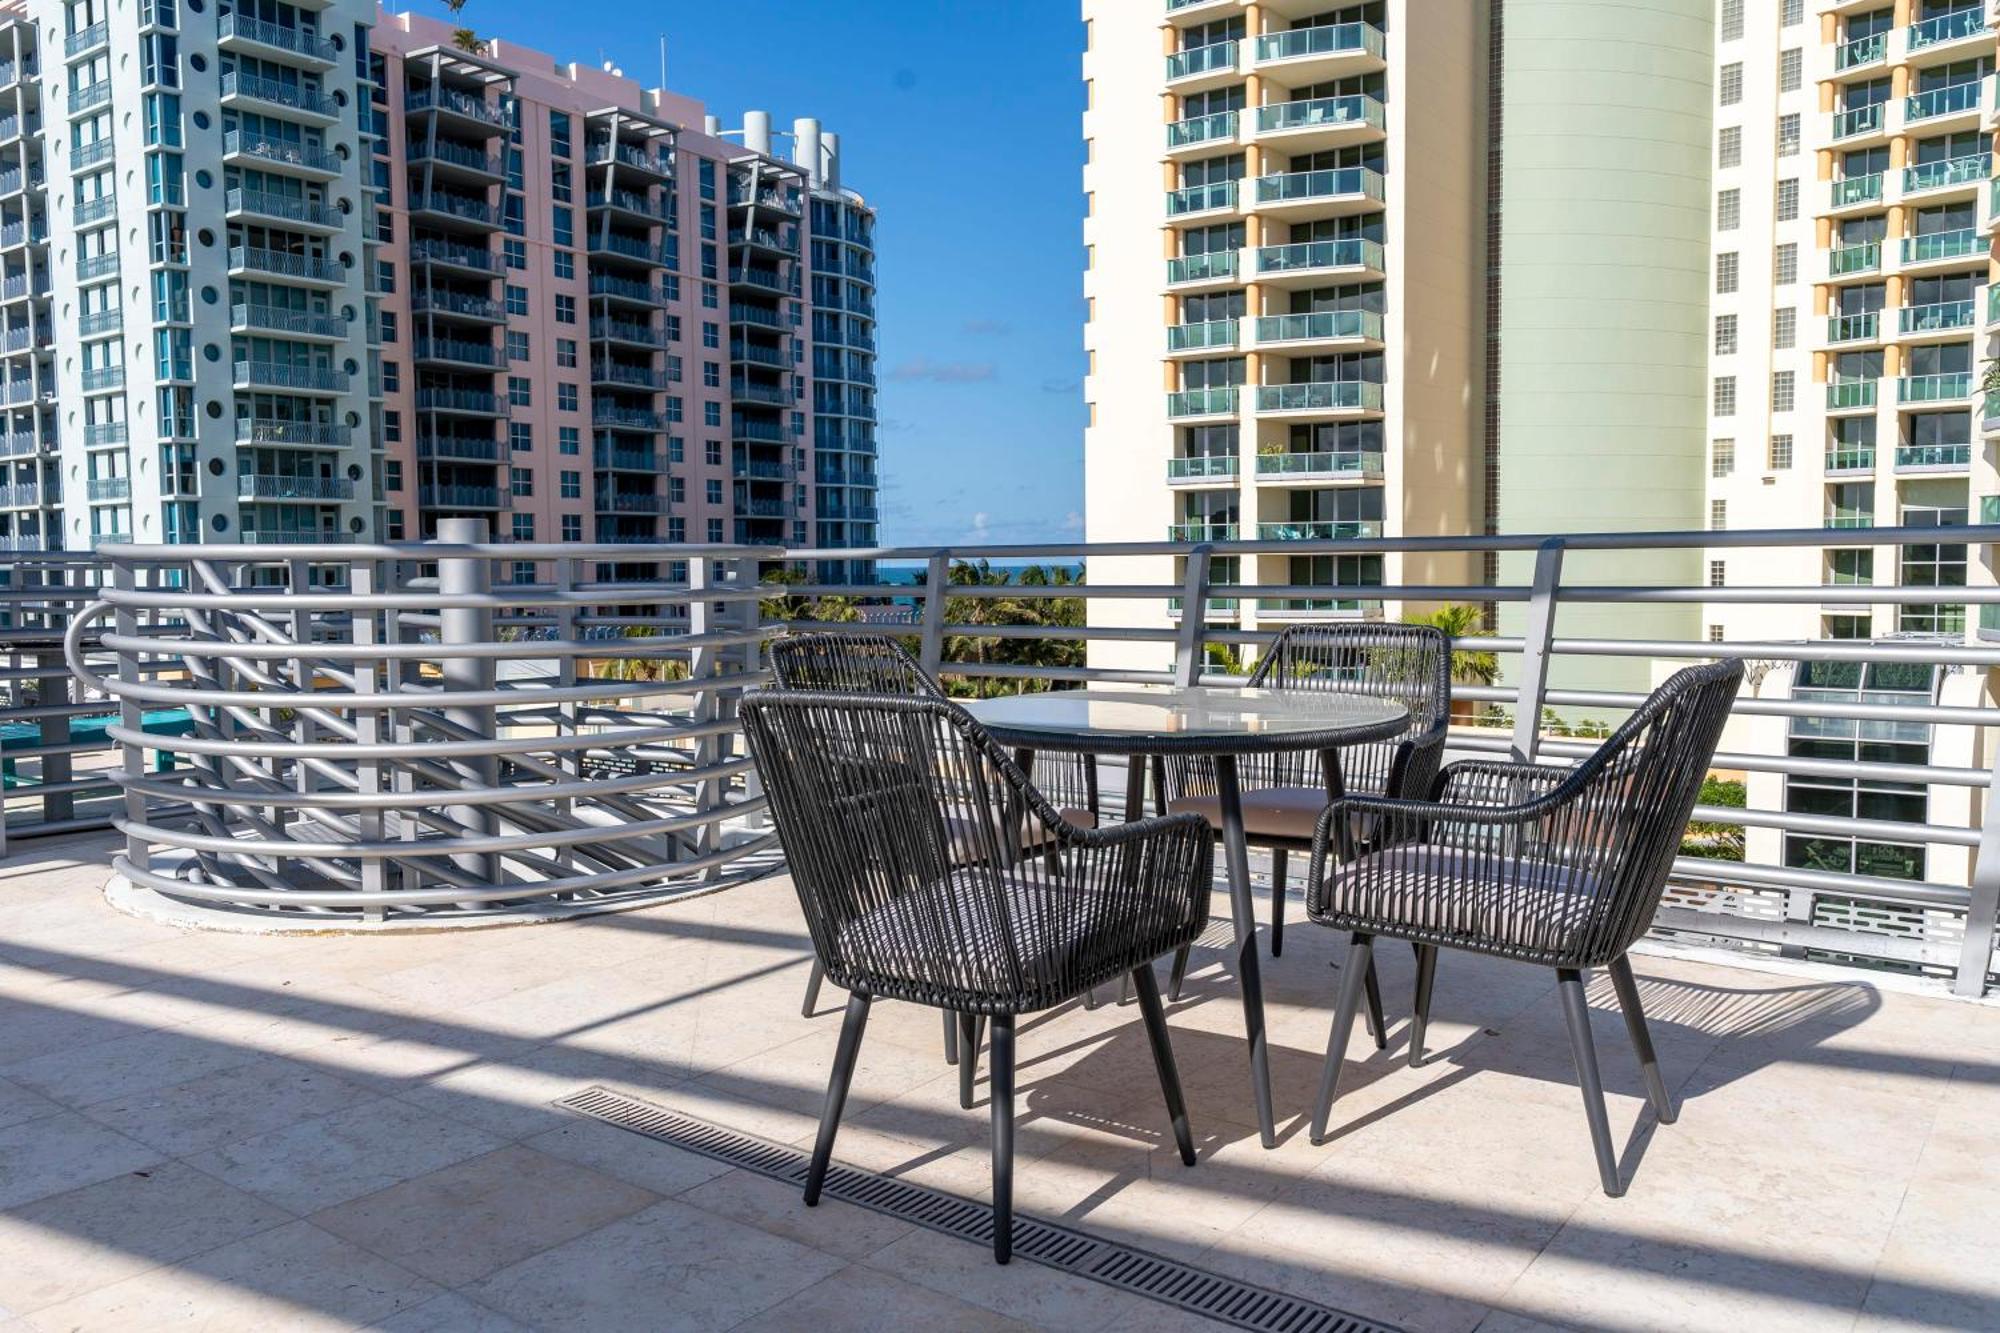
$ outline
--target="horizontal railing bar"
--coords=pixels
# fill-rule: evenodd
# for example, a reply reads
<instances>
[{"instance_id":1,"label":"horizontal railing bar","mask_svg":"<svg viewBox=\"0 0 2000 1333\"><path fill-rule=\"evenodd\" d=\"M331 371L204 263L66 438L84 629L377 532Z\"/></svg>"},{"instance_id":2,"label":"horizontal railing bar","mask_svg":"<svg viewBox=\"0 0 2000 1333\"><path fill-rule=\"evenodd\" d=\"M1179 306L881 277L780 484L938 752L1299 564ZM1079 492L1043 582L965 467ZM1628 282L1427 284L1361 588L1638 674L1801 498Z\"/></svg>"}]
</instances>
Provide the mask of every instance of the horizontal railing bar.
<instances>
[{"instance_id":1,"label":"horizontal railing bar","mask_svg":"<svg viewBox=\"0 0 2000 1333\"><path fill-rule=\"evenodd\" d=\"M1778 775L1860 779L1874 781L1931 784L1984 789L1992 783L1988 770L1945 766L1816 759L1718 752L1711 762L1711 769L1767 773ZM1447 744L1448 751L1507 754L1511 751L1509 736L1496 730L1491 736L1471 735L1453 730ZM1538 752L1546 757L1581 759L1593 754L1597 745L1550 737L1542 741Z\"/></svg>"},{"instance_id":2,"label":"horizontal railing bar","mask_svg":"<svg viewBox=\"0 0 2000 1333\"><path fill-rule=\"evenodd\" d=\"M1772 888L1806 888L1889 902L1963 910L1970 900L1967 888L1853 873L1684 857L1675 858L1674 876Z\"/></svg>"},{"instance_id":3,"label":"horizontal railing bar","mask_svg":"<svg viewBox=\"0 0 2000 1333\"><path fill-rule=\"evenodd\" d=\"M1559 637L1552 642L1556 655L1713 659L1724 657L1802 661L1911 662L1921 664L1980 666L2000 665L2000 648L1982 648L1956 643L1907 643L1860 641L1826 641L1791 643L1764 641L1698 641L1595 639L1567 639ZM1488 640L1458 639L1461 648L1485 648Z\"/></svg>"},{"instance_id":4,"label":"horizontal railing bar","mask_svg":"<svg viewBox=\"0 0 2000 1333\"><path fill-rule=\"evenodd\" d=\"M1708 913L1671 903L1662 906L1653 921L1654 929L1799 948L1807 948L1897 963L1952 967L1957 963L1957 945L1952 942L1924 940L1901 936L1846 931L1801 921L1760 919L1723 913Z\"/></svg>"},{"instance_id":5,"label":"horizontal railing bar","mask_svg":"<svg viewBox=\"0 0 2000 1333\"><path fill-rule=\"evenodd\" d=\"M1731 706L1734 716L1817 717L1865 721L1893 721L1939 725L2000 726L2000 709L1951 707L1938 705L1885 705L1818 700L1739 699ZM1543 700L1552 706L1591 707L1629 710L1638 707L1647 696L1630 692L1549 689Z\"/></svg>"},{"instance_id":6,"label":"horizontal railing bar","mask_svg":"<svg viewBox=\"0 0 2000 1333\"><path fill-rule=\"evenodd\" d=\"M1860 836L1925 843L1933 845L1976 846L1979 840L1979 830L1850 817L1806 815L1744 808L1697 805L1691 816L1692 820L1836 836Z\"/></svg>"}]
</instances>

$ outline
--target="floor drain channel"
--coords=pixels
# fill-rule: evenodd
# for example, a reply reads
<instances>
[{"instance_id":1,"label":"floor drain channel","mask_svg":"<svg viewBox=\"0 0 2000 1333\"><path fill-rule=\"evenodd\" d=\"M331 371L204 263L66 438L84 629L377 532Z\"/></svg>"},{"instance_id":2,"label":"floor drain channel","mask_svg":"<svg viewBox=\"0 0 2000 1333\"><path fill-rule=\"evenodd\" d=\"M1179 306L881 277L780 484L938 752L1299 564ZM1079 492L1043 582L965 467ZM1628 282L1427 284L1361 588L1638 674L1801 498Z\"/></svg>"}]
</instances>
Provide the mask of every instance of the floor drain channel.
<instances>
[{"instance_id":1,"label":"floor drain channel","mask_svg":"<svg viewBox=\"0 0 2000 1333\"><path fill-rule=\"evenodd\" d=\"M1277 1333L1398 1333L1390 1326L1056 1224L1016 1214L1015 1255L1245 1329ZM597 1120L791 1184L803 1185L809 1160L806 1154L596 1086L557 1101L557 1105ZM991 1209L985 1203L834 1163L823 1188L826 1195L978 1244L991 1245Z\"/></svg>"}]
</instances>

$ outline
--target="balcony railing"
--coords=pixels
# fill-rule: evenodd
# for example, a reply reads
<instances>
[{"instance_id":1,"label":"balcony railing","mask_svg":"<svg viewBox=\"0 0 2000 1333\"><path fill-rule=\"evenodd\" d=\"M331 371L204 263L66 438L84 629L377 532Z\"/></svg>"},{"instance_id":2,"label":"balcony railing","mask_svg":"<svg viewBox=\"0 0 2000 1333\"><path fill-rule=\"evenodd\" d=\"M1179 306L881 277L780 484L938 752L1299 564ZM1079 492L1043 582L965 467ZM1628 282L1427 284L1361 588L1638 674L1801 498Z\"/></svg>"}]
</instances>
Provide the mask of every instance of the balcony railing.
<instances>
[{"instance_id":1,"label":"balcony railing","mask_svg":"<svg viewBox=\"0 0 2000 1333\"><path fill-rule=\"evenodd\" d=\"M1238 524L1231 522L1214 522L1199 520L1168 525L1168 540L1179 542L1221 542L1237 540Z\"/></svg>"},{"instance_id":2,"label":"balcony railing","mask_svg":"<svg viewBox=\"0 0 2000 1333\"><path fill-rule=\"evenodd\" d=\"M1384 456L1380 451L1356 451L1259 453L1255 463L1259 479L1296 480L1339 477L1374 477L1382 475Z\"/></svg>"},{"instance_id":3,"label":"balcony railing","mask_svg":"<svg viewBox=\"0 0 2000 1333\"><path fill-rule=\"evenodd\" d=\"M1828 343L1871 342L1876 341L1878 336L1879 313L1871 312L1829 316L1827 337Z\"/></svg>"},{"instance_id":4,"label":"balcony railing","mask_svg":"<svg viewBox=\"0 0 2000 1333\"><path fill-rule=\"evenodd\" d=\"M1350 239L1297 243L1260 247L1255 252L1255 271L1260 275L1342 268L1361 268L1378 271L1383 268L1383 246L1377 241L1356 238Z\"/></svg>"},{"instance_id":5,"label":"balcony railing","mask_svg":"<svg viewBox=\"0 0 2000 1333\"><path fill-rule=\"evenodd\" d=\"M1829 253L1829 274L1836 276L1877 271L1881 265L1881 247L1879 242L1867 242L1833 249Z\"/></svg>"},{"instance_id":6,"label":"balcony railing","mask_svg":"<svg viewBox=\"0 0 2000 1333\"><path fill-rule=\"evenodd\" d=\"M1169 351L1180 351L1215 348L1230 348L1235 346L1238 340L1239 321L1231 319L1171 326L1167 330Z\"/></svg>"},{"instance_id":7,"label":"balcony railing","mask_svg":"<svg viewBox=\"0 0 2000 1333\"><path fill-rule=\"evenodd\" d=\"M1960 9L1910 24L1906 30L1906 49L1912 52L1943 43L1972 37L1986 31L1986 16L1981 5Z\"/></svg>"},{"instance_id":8,"label":"balcony railing","mask_svg":"<svg viewBox=\"0 0 2000 1333\"><path fill-rule=\"evenodd\" d=\"M1949 445L1898 445L1895 455L1895 466L1898 471L1915 470L1927 471L1961 469L1969 466L1971 451L1969 443Z\"/></svg>"},{"instance_id":9,"label":"balcony railing","mask_svg":"<svg viewBox=\"0 0 2000 1333\"><path fill-rule=\"evenodd\" d=\"M253 360L237 360L233 367L235 383L246 386L334 394L348 392L352 378L345 372L328 367Z\"/></svg>"},{"instance_id":10,"label":"balcony railing","mask_svg":"<svg viewBox=\"0 0 2000 1333\"><path fill-rule=\"evenodd\" d=\"M1259 345L1306 341L1381 340L1383 331L1382 316L1377 312L1360 310L1343 310L1259 317L1255 323L1255 340Z\"/></svg>"},{"instance_id":11,"label":"balcony railing","mask_svg":"<svg viewBox=\"0 0 2000 1333\"><path fill-rule=\"evenodd\" d=\"M413 162L433 161L446 163L491 176L503 176L507 173L504 157L441 139L429 140L413 138L407 150L407 158Z\"/></svg>"},{"instance_id":12,"label":"balcony railing","mask_svg":"<svg viewBox=\"0 0 2000 1333\"><path fill-rule=\"evenodd\" d=\"M348 322L338 316L253 303L245 303L231 306L231 327L299 336L338 339L347 336Z\"/></svg>"},{"instance_id":13,"label":"balcony railing","mask_svg":"<svg viewBox=\"0 0 2000 1333\"><path fill-rule=\"evenodd\" d=\"M320 475L292 476L256 474L240 474L238 478L238 496L247 499L286 501L339 501L354 498L354 484L347 479Z\"/></svg>"},{"instance_id":14,"label":"balcony railing","mask_svg":"<svg viewBox=\"0 0 2000 1333\"><path fill-rule=\"evenodd\" d=\"M502 487L463 484L422 485L419 489L419 502L427 508L474 509L512 509L512 496L508 490Z\"/></svg>"},{"instance_id":15,"label":"balcony railing","mask_svg":"<svg viewBox=\"0 0 2000 1333\"><path fill-rule=\"evenodd\" d=\"M1881 131L1884 123L1884 103L1874 103L1835 113L1832 119L1831 134L1835 140Z\"/></svg>"},{"instance_id":16,"label":"balcony railing","mask_svg":"<svg viewBox=\"0 0 2000 1333\"><path fill-rule=\"evenodd\" d=\"M225 40L233 38L275 48L328 65L337 63L338 56L331 42L323 39L314 30L281 25L235 13L221 14L218 20L218 36Z\"/></svg>"},{"instance_id":17,"label":"balcony railing","mask_svg":"<svg viewBox=\"0 0 2000 1333\"><path fill-rule=\"evenodd\" d=\"M1237 66L1239 43L1231 40L1194 47L1170 54L1166 61L1166 77L1169 82L1206 73L1232 70Z\"/></svg>"},{"instance_id":18,"label":"balcony railing","mask_svg":"<svg viewBox=\"0 0 2000 1333\"><path fill-rule=\"evenodd\" d=\"M1381 536L1381 522L1369 520L1300 520L1258 523L1257 528L1258 540L1285 543L1305 541L1327 541L1369 539Z\"/></svg>"},{"instance_id":19,"label":"balcony railing","mask_svg":"<svg viewBox=\"0 0 2000 1333\"><path fill-rule=\"evenodd\" d=\"M1168 283L1173 284L1229 279L1237 275L1239 252L1234 249L1208 253L1175 257L1168 260Z\"/></svg>"},{"instance_id":20,"label":"balcony railing","mask_svg":"<svg viewBox=\"0 0 2000 1333\"><path fill-rule=\"evenodd\" d=\"M1383 401L1381 384L1363 381L1326 381L1322 382L1259 386L1255 392L1258 412L1336 411L1345 410L1380 410Z\"/></svg>"},{"instance_id":21,"label":"balcony railing","mask_svg":"<svg viewBox=\"0 0 2000 1333\"><path fill-rule=\"evenodd\" d=\"M287 107L327 119L338 119L340 107L331 96L301 85L229 70L221 76L221 95L225 98L240 96Z\"/></svg>"},{"instance_id":22,"label":"balcony railing","mask_svg":"<svg viewBox=\"0 0 2000 1333\"><path fill-rule=\"evenodd\" d=\"M1384 182L1381 174L1364 166L1266 175L1256 178L1256 197L1259 203L1278 203L1351 197L1380 201L1384 198Z\"/></svg>"},{"instance_id":23,"label":"balcony railing","mask_svg":"<svg viewBox=\"0 0 2000 1333\"><path fill-rule=\"evenodd\" d=\"M1983 181L1991 175L1991 153L1975 153L1913 165L1904 169L1903 188L1905 194Z\"/></svg>"},{"instance_id":24,"label":"balcony railing","mask_svg":"<svg viewBox=\"0 0 2000 1333\"><path fill-rule=\"evenodd\" d=\"M228 257L229 267L332 285L342 285L346 279L346 268L337 261L306 255L257 247L238 246L229 248Z\"/></svg>"},{"instance_id":25,"label":"balcony railing","mask_svg":"<svg viewBox=\"0 0 2000 1333\"><path fill-rule=\"evenodd\" d=\"M410 251L412 263L434 262L496 273L499 269L498 261L491 248L465 245L438 239L427 239L413 244Z\"/></svg>"},{"instance_id":26,"label":"balcony railing","mask_svg":"<svg viewBox=\"0 0 2000 1333\"><path fill-rule=\"evenodd\" d=\"M1904 264L1931 262L1984 254L1988 247L1985 239L1978 230L1971 228L1954 230L1901 238L1901 259Z\"/></svg>"},{"instance_id":27,"label":"balcony railing","mask_svg":"<svg viewBox=\"0 0 2000 1333\"><path fill-rule=\"evenodd\" d=\"M1829 474L1873 472L1876 452L1872 446L1854 446L1846 447L1837 446L1828 448L1824 471Z\"/></svg>"},{"instance_id":28,"label":"balcony railing","mask_svg":"<svg viewBox=\"0 0 2000 1333\"><path fill-rule=\"evenodd\" d=\"M1172 417L1233 414L1238 410L1239 392L1236 387L1218 387L1186 390L1168 393L1167 414Z\"/></svg>"},{"instance_id":29,"label":"balcony railing","mask_svg":"<svg viewBox=\"0 0 2000 1333\"><path fill-rule=\"evenodd\" d=\"M1827 405L1829 409L1850 409L1874 407L1877 396L1877 381L1873 379L1831 380L1827 386Z\"/></svg>"},{"instance_id":30,"label":"balcony railing","mask_svg":"<svg viewBox=\"0 0 2000 1333\"><path fill-rule=\"evenodd\" d=\"M1257 109L1257 129L1261 134L1314 128L1365 127L1380 130L1385 126L1385 110L1380 100L1370 96L1356 94L1343 96L1300 100L1266 105Z\"/></svg>"},{"instance_id":31,"label":"balcony railing","mask_svg":"<svg viewBox=\"0 0 2000 1333\"><path fill-rule=\"evenodd\" d=\"M1846 70L1886 59L1887 49L1887 33L1877 33L1872 35L1852 40L1838 45L1834 52L1834 62L1836 70Z\"/></svg>"},{"instance_id":32,"label":"balcony railing","mask_svg":"<svg viewBox=\"0 0 2000 1333\"><path fill-rule=\"evenodd\" d=\"M1899 315L1899 327L1903 335L1953 330L1972 327L1976 321L1975 303L1968 300L1943 302L1901 308Z\"/></svg>"},{"instance_id":33,"label":"balcony railing","mask_svg":"<svg viewBox=\"0 0 2000 1333\"><path fill-rule=\"evenodd\" d=\"M441 110L500 129L507 129L507 118L503 109L483 99L453 89L434 86L410 93L405 97L405 108L407 113L420 113Z\"/></svg>"},{"instance_id":34,"label":"balcony railing","mask_svg":"<svg viewBox=\"0 0 2000 1333\"><path fill-rule=\"evenodd\" d=\"M322 422L300 421L283 418L238 417L236 421L234 437L237 443L314 449L347 448L352 444L352 430L347 426Z\"/></svg>"},{"instance_id":35,"label":"balcony railing","mask_svg":"<svg viewBox=\"0 0 2000 1333\"><path fill-rule=\"evenodd\" d=\"M1831 206L1837 208L1859 204L1879 203L1883 193L1883 174L1878 172L1836 180L1830 183L1829 193Z\"/></svg>"},{"instance_id":36,"label":"balcony railing","mask_svg":"<svg viewBox=\"0 0 2000 1333\"><path fill-rule=\"evenodd\" d=\"M1902 403L1945 401L1969 397L1972 391L1973 378L1970 372L1951 372L1903 377L1898 380L1898 401Z\"/></svg>"},{"instance_id":37,"label":"balcony railing","mask_svg":"<svg viewBox=\"0 0 2000 1333\"><path fill-rule=\"evenodd\" d=\"M230 188L225 195L225 209L228 214L249 213L339 231L344 225L344 216L336 207L303 198L244 188Z\"/></svg>"},{"instance_id":38,"label":"balcony railing","mask_svg":"<svg viewBox=\"0 0 2000 1333\"><path fill-rule=\"evenodd\" d=\"M1236 139L1238 132L1239 115L1235 110L1188 118L1167 125L1167 145L1170 149L1198 144Z\"/></svg>"},{"instance_id":39,"label":"balcony railing","mask_svg":"<svg viewBox=\"0 0 2000 1333\"><path fill-rule=\"evenodd\" d=\"M1931 89L1910 95L1905 100L1905 121L1914 122L1978 110L1982 82L1974 80Z\"/></svg>"},{"instance_id":40,"label":"balcony railing","mask_svg":"<svg viewBox=\"0 0 2000 1333\"><path fill-rule=\"evenodd\" d=\"M1169 458L1167 462L1167 474L1169 481L1224 478L1235 478L1239 471L1239 460L1234 454Z\"/></svg>"},{"instance_id":41,"label":"balcony railing","mask_svg":"<svg viewBox=\"0 0 2000 1333\"><path fill-rule=\"evenodd\" d=\"M1260 35L1256 41L1256 59L1259 64L1304 57L1349 54L1363 54L1381 58L1385 48L1383 32L1371 24L1352 22L1311 26Z\"/></svg>"},{"instance_id":42,"label":"balcony railing","mask_svg":"<svg viewBox=\"0 0 2000 1333\"><path fill-rule=\"evenodd\" d=\"M1218 181L1168 192L1166 210L1170 216L1221 209L1235 208L1238 196L1238 181Z\"/></svg>"}]
</instances>

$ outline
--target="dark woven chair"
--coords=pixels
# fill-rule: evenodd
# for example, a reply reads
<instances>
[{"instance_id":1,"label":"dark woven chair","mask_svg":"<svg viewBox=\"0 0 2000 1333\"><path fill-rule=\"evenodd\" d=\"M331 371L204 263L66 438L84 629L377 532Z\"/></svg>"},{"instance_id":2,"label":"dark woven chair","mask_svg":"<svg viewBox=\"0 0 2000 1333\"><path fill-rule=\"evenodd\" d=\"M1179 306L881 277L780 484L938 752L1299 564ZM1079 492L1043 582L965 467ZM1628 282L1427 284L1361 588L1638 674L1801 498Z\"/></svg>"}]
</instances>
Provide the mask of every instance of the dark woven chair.
<instances>
[{"instance_id":1,"label":"dark woven chair","mask_svg":"<svg viewBox=\"0 0 2000 1333\"><path fill-rule=\"evenodd\" d=\"M1428 792L1438 770L1449 723L1451 641L1441 630L1426 626L1357 624L1289 627L1280 632L1248 680L1251 687L1355 693L1391 699L1409 709L1410 723L1401 735L1340 749L1339 766L1343 793L1418 797ZM1271 953L1282 954L1285 919L1288 852L1311 849L1315 824L1330 800L1329 775L1321 754L1292 752L1240 757L1239 770L1246 833L1250 844L1269 848L1272 862ZM1212 762L1205 757L1166 758L1155 765L1156 783L1164 789L1167 811L1199 813L1218 831L1222 825ZM1368 979L1369 1017L1378 1045L1385 1045L1379 991L1371 969ZM1185 955L1176 958L1168 994L1178 999L1188 960Z\"/></svg>"},{"instance_id":2,"label":"dark woven chair","mask_svg":"<svg viewBox=\"0 0 2000 1333\"><path fill-rule=\"evenodd\" d=\"M1311 920L1352 934L1313 1122L1313 1141L1323 1141L1349 1037L1376 938L1404 939L1424 950L1459 949L1555 969L1603 1187L1613 1197L1622 1192L1590 1029L1583 981L1588 968L1609 970L1658 1120L1670 1124L1676 1115L1650 1041L1626 951L1650 925L1743 674L1740 660L1677 671L1596 752L1572 768L1474 761L1445 768L1430 802L1356 796L1330 806L1317 823L1306 902ZM1420 982L1411 1056L1419 1058L1430 995ZM1355 842L1353 830L1364 821L1373 831L1366 847Z\"/></svg>"},{"instance_id":3,"label":"dark woven chair","mask_svg":"<svg viewBox=\"0 0 2000 1333\"><path fill-rule=\"evenodd\" d=\"M767 649L776 687L783 689L910 697L946 698L943 689L894 639L886 635L827 632L788 636L771 642ZM1048 752L1035 756L1033 778L1039 790L1075 825L1093 827L1100 821L1096 765L1089 755ZM817 960L809 975L803 1011L807 1017L816 1012L824 974ZM946 1021L947 1060L958 1063L958 1045L953 1024Z\"/></svg>"},{"instance_id":4,"label":"dark woven chair","mask_svg":"<svg viewBox=\"0 0 2000 1333\"><path fill-rule=\"evenodd\" d=\"M871 1002L878 996L929 1005L960 1015L967 1041L973 1014L989 1020L995 1259L1010 1259L1015 1016L1051 1008L1113 979L1129 977L1135 987L1181 1158L1192 1165L1193 1147L1152 964L1196 936L1206 923L1213 851L1207 828L1194 816L1160 817L1096 831L1069 823L965 711L943 699L763 690L746 696L741 707L749 746L770 803L814 948L827 977L850 993L805 1192L810 1207L819 1197Z\"/></svg>"}]
</instances>

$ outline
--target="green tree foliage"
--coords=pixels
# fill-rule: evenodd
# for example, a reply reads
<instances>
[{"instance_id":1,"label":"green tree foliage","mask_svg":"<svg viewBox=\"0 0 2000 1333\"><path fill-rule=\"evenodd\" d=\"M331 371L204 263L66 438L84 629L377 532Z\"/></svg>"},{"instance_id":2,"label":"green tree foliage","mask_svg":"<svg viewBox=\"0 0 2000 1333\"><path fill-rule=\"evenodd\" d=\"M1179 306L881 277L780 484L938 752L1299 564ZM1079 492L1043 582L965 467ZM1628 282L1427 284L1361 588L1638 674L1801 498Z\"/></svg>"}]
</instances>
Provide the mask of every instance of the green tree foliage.
<instances>
[{"instance_id":1,"label":"green tree foliage","mask_svg":"<svg viewBox=\"0 0 2000 1333\"><path fill-rule=\"evenodd\" d=\"M1079 596L1011 596L1004 593L961 594L947 594L944 611L947 625L988 628L1027 626L1049 629L1081 628L1085 622L1083 599ZM1085 664L1085 644L1081 638L1033 637L997 638L970 631L946 635L943 655L946 662L1020 666L1042 669L1080 667ZM1028 566L1014 576L983 561L953 563L947 581L954 588L1069 587L1080 582L1068 569L1058 566ZM945 669L946 691L956 697L981 697L1047 690L1058 684L1044 679L1017 679L954 675Z\"/></svg>"},{"instance_id":2,"label":"green tree foliage","mask_svg":"<svg viewBox=\"0 0 2000 1333\"><path fill-rule=\"evenodd\" d=\"M1689 824L1680 849L1682 856L1710 859L1740 861L1745 859L1745 831L1743 825L1692 819ZM1742 809L1748 804L1745 783L1711 776L1704 779L1698 801L1704 805Z\"/></svg>"}]
</instances>

